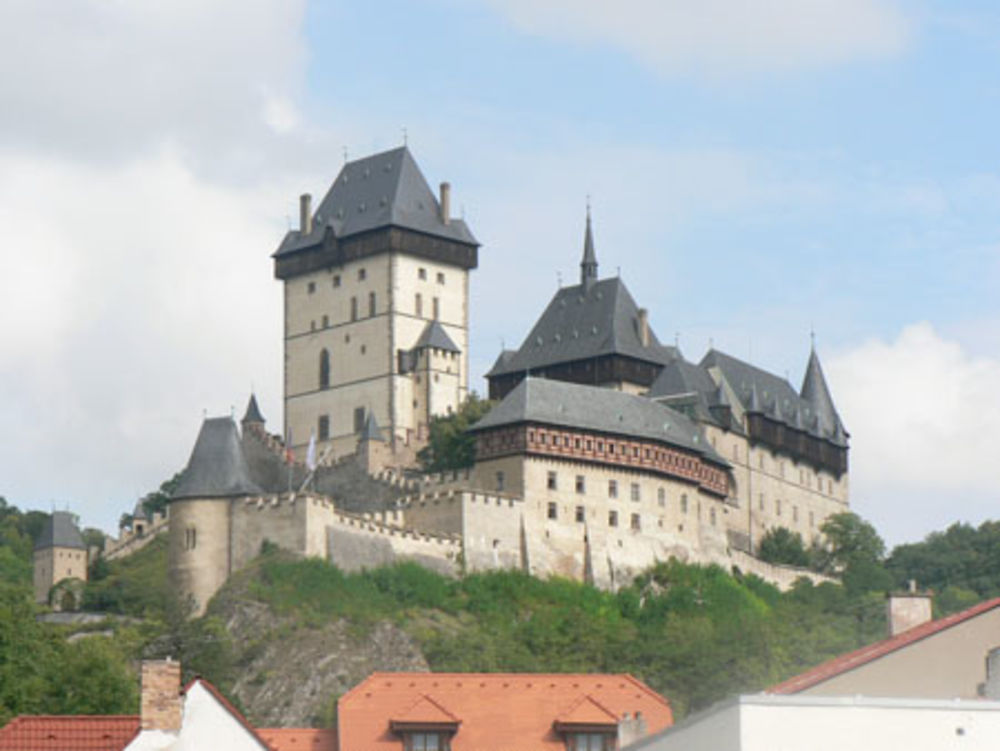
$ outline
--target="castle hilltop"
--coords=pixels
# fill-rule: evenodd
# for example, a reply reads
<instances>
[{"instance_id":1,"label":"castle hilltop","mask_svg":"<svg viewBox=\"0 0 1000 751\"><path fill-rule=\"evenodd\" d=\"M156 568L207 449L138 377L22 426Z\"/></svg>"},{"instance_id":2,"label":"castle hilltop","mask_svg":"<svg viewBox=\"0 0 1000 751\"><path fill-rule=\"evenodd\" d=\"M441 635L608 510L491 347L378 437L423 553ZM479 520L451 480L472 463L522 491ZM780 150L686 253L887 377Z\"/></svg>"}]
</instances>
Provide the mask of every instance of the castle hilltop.
<instances>
[{"instance_id":1,"label":"castle hilltop","mask_svg":"<svg viewBox=\"0 0 1000 751\"><path fill-rule=\"evenodd\" d=\"M345 164L314 213L309 195L301 198L300 229L288 232L273 255L275 276L284 284L284 430L270 433L253 395L239 428L231 417L206 419L168 509L170 575L179 591L193 598L196 611L268 542L302 555L323 557L348 570L408 559L449 574L501 568L569 577L613 589L656 561L677 558L756 573L784 588L806 571L762 563L753 555L763 533L781 525L814 540L825 517L848 509L848 434L839 416L815 351L810 352L802 388L713 348L696 364L657 338L645 309L638 306L621 278L600 278L592 221L587 214L579 283L558 290L518 350L502 351L487 376L495 407L470 430L477 445L474 465L446 474L421 474L415 455L427 443L431 419L455 412L468 395L469 272L477 266L479 244L464 222L450 216L450 186L432 192L406 146Z\"/></svg>"}]
</instances>

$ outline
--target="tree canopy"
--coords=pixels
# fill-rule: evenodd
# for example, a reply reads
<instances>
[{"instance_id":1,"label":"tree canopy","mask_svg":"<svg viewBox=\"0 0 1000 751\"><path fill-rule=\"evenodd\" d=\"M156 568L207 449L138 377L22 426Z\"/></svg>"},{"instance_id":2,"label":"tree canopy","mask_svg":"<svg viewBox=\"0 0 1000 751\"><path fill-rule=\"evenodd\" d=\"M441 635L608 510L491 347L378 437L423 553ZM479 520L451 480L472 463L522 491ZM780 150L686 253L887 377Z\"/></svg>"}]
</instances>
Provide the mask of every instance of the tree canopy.
<instances>
[{"instance_id":1,"label":"tree canopy","mask_svg":"<svg viewBox=\"0 0 1000 751\"><path fill-rule=\"evenodd\" d=\"M432 417L429 429L429 444L419 452L419 459L425 471L434 472L465 468L471 466L475 460L475 437L467 432L468 428L484 416L494 406L494 402L481 399L473 391L455 412L449 415Z\"/></svg>"}]
</instances>

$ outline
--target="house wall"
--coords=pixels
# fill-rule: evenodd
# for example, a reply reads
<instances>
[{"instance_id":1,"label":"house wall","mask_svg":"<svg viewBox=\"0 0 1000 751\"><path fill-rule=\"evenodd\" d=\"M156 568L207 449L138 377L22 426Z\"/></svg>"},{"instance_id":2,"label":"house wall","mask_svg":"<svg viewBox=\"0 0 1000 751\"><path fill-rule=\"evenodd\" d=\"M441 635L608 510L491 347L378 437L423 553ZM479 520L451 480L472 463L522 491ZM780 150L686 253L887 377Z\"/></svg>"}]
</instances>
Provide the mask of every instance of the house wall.
<instances>
[{"instance_id":1,"label":"house wall","mask_svg":"<svg viewBox=\"0 0 1000 751\"><path fill-rule=\"evenodd\" d=\"M904 696L932 698L977 698L979 685L986 679L986 658L989 651L1000 645L1000 608L994 608L960 623L807 689L801 694L829 696L860 694L870 696Z\"/></svg>"}]
</instances>

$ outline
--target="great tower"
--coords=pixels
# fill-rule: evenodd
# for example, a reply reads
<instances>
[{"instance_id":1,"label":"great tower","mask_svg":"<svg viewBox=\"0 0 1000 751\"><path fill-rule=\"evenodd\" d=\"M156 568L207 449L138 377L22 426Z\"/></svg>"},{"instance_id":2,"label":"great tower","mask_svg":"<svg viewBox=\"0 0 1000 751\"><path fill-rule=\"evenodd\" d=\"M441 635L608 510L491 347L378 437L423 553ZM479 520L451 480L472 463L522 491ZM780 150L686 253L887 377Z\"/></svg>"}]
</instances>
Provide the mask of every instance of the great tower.
<instances>
[{"instance_id":1,"label":"great tower","mask_svg":"<svg viewBox=\"0 0 1000 751\"><path fill-rule=\"evenodd\" d=\"M314 213L309 195L301 196L299 230L290 230L274 254L275 276L284 282L284 424L293 449L301 452L315 433L319 449L332 459L355 451L366 424L377 424L389 446L395 463L407 464L426 442L429 418L455 410L468 391L468 272L477 266L479 245L463 220L451 216L449 183L442 183L436 197L406 146L346 163Z\"/></svg>"}]
</instances>

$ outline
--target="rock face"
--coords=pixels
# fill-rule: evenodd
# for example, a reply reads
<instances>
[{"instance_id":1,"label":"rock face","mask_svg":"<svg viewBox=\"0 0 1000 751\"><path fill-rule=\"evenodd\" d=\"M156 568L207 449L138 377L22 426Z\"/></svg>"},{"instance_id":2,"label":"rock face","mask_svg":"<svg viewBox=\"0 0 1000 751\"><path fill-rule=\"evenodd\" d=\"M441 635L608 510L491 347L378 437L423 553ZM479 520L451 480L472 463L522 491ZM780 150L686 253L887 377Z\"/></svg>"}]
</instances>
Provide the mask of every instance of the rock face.
<instances>
[{"instance_id":1,"label":"rock face","mask_svg":"<svg viewBox=\"0 0 1000 751\"><path fill-rule=\"evenodd\" d=\"M266 605L250 600L229 603L224 613L215 613L223 617L237 653L236 659L240 669L231 693L254 725L268 727L317 726L338 697L375 671L425 671L429 668L415 641L407 634L389 622L383 621L366 630L340 619L320 626L308 626L274 614Z\"/></svg>"}]
</instances>

